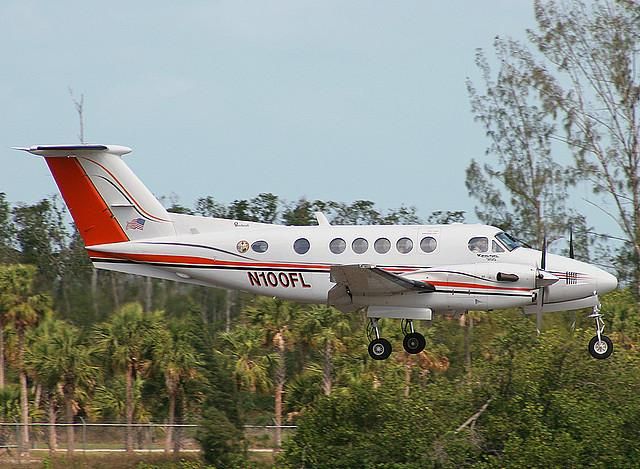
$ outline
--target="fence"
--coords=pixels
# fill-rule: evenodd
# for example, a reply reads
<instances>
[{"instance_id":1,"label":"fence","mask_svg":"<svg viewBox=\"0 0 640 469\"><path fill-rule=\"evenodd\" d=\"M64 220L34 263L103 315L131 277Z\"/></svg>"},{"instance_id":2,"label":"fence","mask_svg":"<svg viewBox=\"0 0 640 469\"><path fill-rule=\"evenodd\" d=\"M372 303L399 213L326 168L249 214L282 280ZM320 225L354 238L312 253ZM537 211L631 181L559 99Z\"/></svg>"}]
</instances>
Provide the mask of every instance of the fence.
<instances>
[{"instance_id":1,"label":"fence","mask_svg":"<svg viewBox=\"0 0 640 469\"><path fill-rule=\"evenodd\" d=\"M33 451L49 451L50 428L54 426L55 432L56 450L60 452L68 451L67 427L74 427L74 441L75 451L80 453L99 452L125 452L126 448L127 425L120 423L91 423L83 422L70 424L64 423L29 423L29 448ZM200 426L195 424L178 424L139 423L130 425L133 434L134 452L164 452L167 428L173 428L171 452L199 452L200 449L195 437L197 431ZM257 425L246 425L244 431L250 452L271 452L276 450L275 431L278 427L274 425L261 426ZM0 423L0 450L7 454L19 454L22 447L22 424L17 422L9 423ZM280 426L284 440L296 429L295 425Z\"/></svg>"}]
</instances>

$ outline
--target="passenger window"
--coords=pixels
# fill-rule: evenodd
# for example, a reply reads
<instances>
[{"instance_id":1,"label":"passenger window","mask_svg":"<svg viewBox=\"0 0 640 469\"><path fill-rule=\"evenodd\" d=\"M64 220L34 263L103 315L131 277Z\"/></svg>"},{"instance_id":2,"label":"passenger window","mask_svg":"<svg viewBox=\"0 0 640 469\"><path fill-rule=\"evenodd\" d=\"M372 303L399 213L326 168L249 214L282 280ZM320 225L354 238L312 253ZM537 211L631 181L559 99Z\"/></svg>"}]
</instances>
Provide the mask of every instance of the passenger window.
<instances>
[{"instance_id":1,"label":"passenger window","mask_svg":"<svg viewBox=\"0 0 640 469\"><path fill-rule=\"evenodd\" d=\"M335 254L340 254L344 252L346 248L346 243L344 239L340 238L335 238L330 242L329 247L331 252Z\"/></svg>"},{"instance_id":2,"label":"passenger window","mask_svg":"<svg viewBox=\"0 0 640 469\"><path fill-rule=\"evenodd\" d=\"M387 253L390 249L391 245L391 242L386 238L380 238L376 240L374 244L374 248L377 253L383 254Z\"/></svg>"},{"instance_id":3,"label":"passenger window","mask_svg":"<svg viewBox=\"0 0 640 469\"><path fill-rule=\"evenodd\" d=\"M469 240L468 245L469 250L476 253L481 252L488 252L488 238L484 237L474 237Z\"/></svg>"},{"instance_id":4,"label":"passenger window","mask_svg":"<svg viewBox=\"0 0 640 469\"><path fill-rule=\"evenodd\" d=\"M265 240L261 240L254 242L251 246L253 251L254 251L258 253L262 253L266 252L268 248L268 244Z\"/></svg>"},{"instance_id":5,"label":"passenger window","mask_svg":"<svg viewBox=\"0 0 640 469\"><path fill-rule=\"evenodd\" d=\"M367 251L368 247L368 242L366 239L362 238L356 238L352 243L352 248L355 253L360 254L361 254Z\"/></svg>"},{"instance_id":6,"label":"passenger window","mask_svg":"<svg viewBox=\"0 0 640 469\"><path fill-rule=\"evenodd\" d=\"M299 238L294 242L293 247L295 252L302 255L308 252L310 248L310 244L308 240L304 238Z\"/></svg>"},{"instance_id":7,"label":"passenger window","mask_svg":"<svg viewBox=\"0 0 640 469\"><path fill-rule=\"evenodd\" d=\"M426 253L430 253L434 251L435 250L437 246L437 242L435 238L427 236L429 237L423 237L420 243L420 247L422 251Z\"/></svg>"},{"instance_id":8,"label":"passenger window","mask_svg":"<svg viewBox=\"0 0 640 469\"><path fill-rule=\"evenodd\" d=\"M411 239L404 237L398 240L396 244L396 247L399 252L404 254L408 253L412 250L413 246L413 243Z\"/></svg>"},{"instance_id":9,"label":"passenger window","mask_svg":"<svg viewBox=\"0 0 640 469\"><path fill-rule=\"evenodd\" d=\"M498 253L505 252L505 249L498 243L494 240L492 240L492 252Z\"/></svg>"}]
</instances>

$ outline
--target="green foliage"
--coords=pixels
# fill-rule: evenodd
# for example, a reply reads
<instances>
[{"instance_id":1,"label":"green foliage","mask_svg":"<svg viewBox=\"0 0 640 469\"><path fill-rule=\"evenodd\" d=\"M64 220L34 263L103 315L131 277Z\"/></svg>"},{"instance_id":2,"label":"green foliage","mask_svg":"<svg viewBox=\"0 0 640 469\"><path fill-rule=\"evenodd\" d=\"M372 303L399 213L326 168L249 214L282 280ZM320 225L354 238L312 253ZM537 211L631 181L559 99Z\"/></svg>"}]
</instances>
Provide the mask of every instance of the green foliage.
<instances>
[{"instance_id":1,"label":"green foliage","mask_svg":"<svg viewBox=\"0 0 640 469\"><path fill-rule=\"evenodd\" d=\"M438 434L445 431L444 420L435 413L430 402L420 397L408 399L399 395L398 390L385 386L375 389L368 383L350 389L349 393L339 393L323 398L301 418L296 434L285 445L280 462L283 467L353 468L366 467L422 468L432 466L431 447Z\"/></svg>"},{"instance_id":2,"label":"green foliage","mask_svg":"<svg viewBox=\"0 0 640 469\"><path fill-rule=\"evenodd\" d=\"M243 444L243 437L242 432L231 423L223 412L214 407L208 407L204 414L196 437L201 446L205 461L219 468L225 468L246 467L246 450Z\"/></svg>"}]
</instances>

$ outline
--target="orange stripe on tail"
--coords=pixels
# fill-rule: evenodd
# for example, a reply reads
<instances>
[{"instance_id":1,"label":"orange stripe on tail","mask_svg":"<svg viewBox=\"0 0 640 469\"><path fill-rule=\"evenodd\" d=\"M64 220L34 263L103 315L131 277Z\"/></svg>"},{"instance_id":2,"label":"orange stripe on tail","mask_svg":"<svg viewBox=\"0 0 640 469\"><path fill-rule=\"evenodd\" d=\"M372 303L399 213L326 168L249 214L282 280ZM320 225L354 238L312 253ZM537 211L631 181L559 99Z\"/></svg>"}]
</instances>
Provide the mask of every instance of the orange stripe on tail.
<instances>
[{"instance_id":1,"label":"orange stripe on tail","mask_svg":"<svg viewBox=\"0 0 640 469\"><path fill-rule=\"evenodd\" d=\"M46 161L84 241L86 246L129 241L125 233L107 205L76 158L70 157L45 157Z\"/></svg>"}]
</instances>

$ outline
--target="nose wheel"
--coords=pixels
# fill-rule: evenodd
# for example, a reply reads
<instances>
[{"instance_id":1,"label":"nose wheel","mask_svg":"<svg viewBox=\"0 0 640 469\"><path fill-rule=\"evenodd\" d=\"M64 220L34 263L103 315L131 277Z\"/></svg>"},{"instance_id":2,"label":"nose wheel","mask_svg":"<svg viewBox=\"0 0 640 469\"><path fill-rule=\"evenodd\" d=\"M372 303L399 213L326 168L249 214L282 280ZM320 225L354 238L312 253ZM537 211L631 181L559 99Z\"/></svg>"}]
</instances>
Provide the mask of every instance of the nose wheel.
<instances>
[{"instance_id":1,"label":"nose wheel","mask_svg":"<svg viewBox=\"0 0 640 469\"><path fill-rule=\"evenodd\" d=\"M613 343L608 337L602 334L604 330L605 325L600 312L600 306L596 305L593 309L593 313L587 317L595 319L596 334L589 342L588 349L591 356L596 359L606 359L613 353Z\"/></svg>"}]
</instances>

